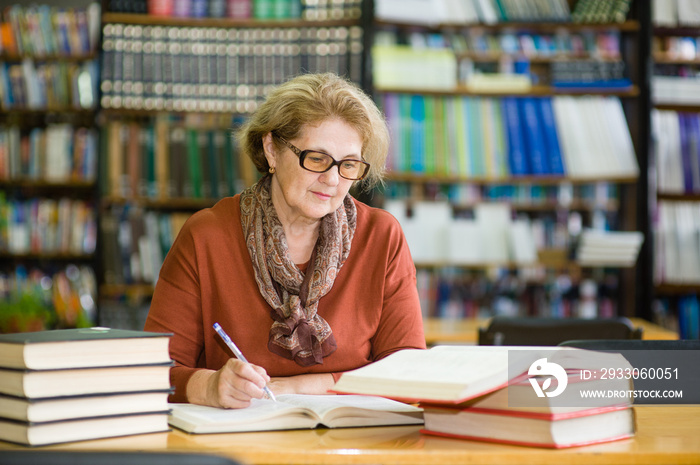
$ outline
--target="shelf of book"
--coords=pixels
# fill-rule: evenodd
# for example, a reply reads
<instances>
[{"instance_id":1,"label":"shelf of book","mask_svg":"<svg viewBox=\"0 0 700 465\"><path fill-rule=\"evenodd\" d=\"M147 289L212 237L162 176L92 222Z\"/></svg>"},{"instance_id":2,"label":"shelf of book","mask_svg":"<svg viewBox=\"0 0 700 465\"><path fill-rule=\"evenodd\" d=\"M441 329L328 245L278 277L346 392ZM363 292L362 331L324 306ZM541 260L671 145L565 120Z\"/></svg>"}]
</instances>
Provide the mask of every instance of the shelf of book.
<instances>
[{"instance_id":1,"label":"shelf of book","mask_svg":"<svg viewBox=\"0 0 700 465\"><path fill-rule=\"evenodd\" d=\"M563 22L542 22L538 21L530 22L514 22L510 21L491 24L478 23L464 24L450 24L446 23L433 25L409 23L405 23L375 19L374 23L376 27L424 29L435 31L448 31L466 29L492 31L511 30L545 32L555 33L564 29L574 32L583 31L605 31L613 29L622 32L640 32L640 23L636 20L627 20L621 23L585 23Z\"/></svg>"},{"instance_id":2,"label":"shelf of book","mask_svg":"<svg viewBox=\"0 0 700 465\"><path fill-rule=\"evenodd\" d=\"M700 112L700 104L692 104L670 103L654 103L653 108L659 110L681 112L696 113Z\"/></svg>"},{"instance_id":3,"label":"shelf of book","mask_svg":"<svg viewBox=\"0 0 700 465\"><path fill-rule=\"evenodd\" d=\"M122 197L106 196L101 199L102 207L107 208L114 206L121 206L129 204L134 204L149 210L175 210L194 211L213 206L219 199L175 198L167 198L163 199L144 197Z\"/></svg>"},{"instance_id":4,"label":"shelf of book","mask_svg":"<svg viewBox=\"0 0 700 465\"><path fill-rule=\"evenodd\" d=\"M551 52L547 55L527 54L520 52L490 51L462 51L454 53L457 59L467 58L476 62L497 62L503 59L525 59L532 64L550 64L564 60L574 62L594 59L603 62L612 61L616 61L620 59L619 55L608 56L597 52Z\"/></svg>"},{"instance_id":5,"label":"shelf of book","mask_svg":"<svg viewBox=\"0 0 700 465\"><path fill-rule=\"evenodd\" d=\"M238 29L255 28L334 27L347 27L359 25L359 19L317 20L286 19L266 20L250 18L237 19L233 18L214 18L210 17L202 18L161 16L127 13L119 13L107 12L102 15L102 23L113 23L170 26L220 28L234 28Z\"/></svg>"},{"instance_id":6,"label":"shelf of book","mask_svg":"<svg viewBox=\"0 0 700 465\"><path fill-rule=\"evenodd\" d=\"M79 108L75 106L43 106L41 107L35 107L31 108L27 107L15 107L4 109L6 117L29 115L44 115L59 114L68 116L73 115L82 116L94 116L96 110L91 108Z\"/></svg>"},{"instance_id":7,"label":"shelf of book","mask_svg":"<svg viewBox=\"0 0 700 465\"><path fill-rule=\"evenodd\" d=\"M653 24L650 32L653 66L651 78L653 106L651 112L653 134L650 158L656 171L656 201L653 205L654 255L654 311L659 317L674 323L683 338L697 338L700 290L700 265L695 238L700 224L695 220L700 203L700 187L697 177L696 148L700 130L700 82L697 78L697 70L700 65L700 30L695 26L700 18L694 10L684 10L680 3L676 9L672 2L658 2L654 6Z\"/></svg>"},{"instance_id":8,"label":"shelf of book","mask_svg":"<svg viewBox=\"0 0 700 465\"><path fill-rule=\"evenodd\" d=\"M560 22L538 17L531 22L506 20L507 12L496 10L492 25L482 15L484 10L475 5L478 23L446 24L444 20L434 21L442 12L420 14L418 7L408 11L386 6L376 12L387 16L374 20L374 94L387 115L393 143L387 164L389 181L384 199L392 202L388 208L405 218L409 232L431 200L451 205L455 229L481 228L477 207L499 202L507 204L512 229L517 221L536 222L538 247L561 247L545 260L537 256L536 266L547 269L547 290L568 279L576 290L589 276L599 287L598 301L613 299L616 315L644 314L635 292L633 272L604 265L582 267L567 257L578 226L628 231L638 229L644 220L632 213L645 196L636 190L645 168L643 115L638 112L646 100L643 59L637 56L646 33L647 6L634 3L629 18L620 22L585 23L573 14ZM475 277L480 265L466 268L468 277L440 270L451 263L429 261L418 280L448 281L446 289L431 288L448 303L436 312L470 312L482 305L496 311L499 299L516 305L506 312L523 311L523 303L510 294L521 292L506 289L523 285L517 263L502 262L508 272L498 275L488 272L492 282ZM607 124L600 124L602 116L591 116L607 105L615 106L614 135L603 136ZM541 303L542 311L563 315L554 292ZM580 186L604 184L612 185L591 196L580 196ZM480 304L474 288L504 288ZM577 150L587 141L609 139L609 148ZM543 118L538 106L554 108L554 125ZM547 133L557 132L559 150L554 151L554 136L546 143ZM611 160L626 146L619 166ZM579 75L596 76L591 83L579 81ZM396 200L407 199L405 216ZM445 216L440 205L430 215ZM403 73L381 65L392 62ZM593 161L593 154L609 153ZM610 271L616 284L608 285ZM463 278L480 284L462 284ZM529 115L538 114L536 126ZM544 134L545 141L538 140L536 133ZM413 203L419 203L417 220ZM528 186L544 186L541 192ZM499 193L499 186L512 186ZM598 115L611 115L605 109ZM408 16L416 21L401 21ZM600 317L610 310L600 310Z\"/></svg>"},{"instance_id":9,"label":"shelf of book","mask_svg":"<svg viewBox=\"0 0 700 465\"><path fill-rule=\"evenodd\" d=\"M536 261L529 263L503 262L489 262L465 264L444 262L416 262L415 265L417 269L438 269L446 267L450 267L467 270L486 270L496 268L515 270L520 268L541 267L545 267L549 269L569 270L583 268L579 265L568 258L568 251L563 249L546 249L538 251Z\"/></svg>"},{"instance_id":10,"label":"shelf of book","mask_svg":"<svg viewBox=\"0 0 700 465\"><path fill-rule=\"evenodd\" d=\"M656 53L652 56L655 64L685 65L700 65L700 58L683 58L668 54L669 53Z\"/></svg>"},{"instance_id":11,"label":"shelf of book","mask_svg":"<svg viewBox=\"0 0 700 465\"><path fill-rule=\"evenodd\" d=\"M99 80L99 24L100 4L95 2L67 7L16 3L3 9L0 61L0 109L0 208L4 221L0 221L0 297L11 311L22 312L28 299L47 311L44 325L48 328L95 324L97 292L93 270L97 267L97 223L96 219L98 138L96 127L97 100Z\"/></svg>"},{"instance_id":12,"label":"shelf of book","mask_svg":"<svg viewBox=\"0 0 700 465\"><path fill-rule=\"evenodd\" d=\"M633 85L626 89L618 89L612 88L607 91L604 87L584 88L559 89L549 86L544 86L532 85L528 91L473 91L464 86L459 86L453 89L447 90L441 90L425 88L404 88L400 87L396 88L380 87L375 88L375 92L380 93L409 94L417 94L429 96L478 96L487 97L491 96L495 97L504 96L545 96L584 95L599 95L614 96L624 98L635 98L639 97L640 93L638 86Z\"/></svg>"},{"instance_id":13,"label":"shelf of book","mask_svg":"<svg viewBox=\"0 0 700 465\"><path fill-rule=\"evenodd\" d=\"M35 262L46 261L56 261L67 262L74 261L85 262L94 260L94 254L84 254L66 253L58 252L54 253L50 252L37 252L15 253L4 251L0 251L0 258L10 261L31 261Z\"/></svg>"},{"instance_id":14,"label":"shelf of book","mask_svg":"<svg viewBox=\"0 0 700 465\"><path fill-rule=\"evenodd\" d=\"M558 185L564 183L576 185L588 184L602 182L607 182L621 184L633 184L637 182L637 177L629 176L604 178L573 178L561 176L552 176L548 175L536 176L510 176L503 178L489 178L457 176L451 176L390 172L386 175L388 181L426 184L430 183L445 184L462 184L466 183L470 184L486 186L491 185L501 185L505 184L512 185L532 184L541 185Z\"/></svg>"},{"instance_id":15,"label":"shelf of book","mask_svg":"<svg viewBox=\"0 0 700 465\"><path fill-rule=\"evenodd\" d=\"M657 200L674 201L691 201L695 202L700 201L700 193L685 193L681 194L677 193L657 192Z\"/></svg>"},{"instance_id":16,"label":"shelf of book","mask_svg":"<svg viewBox=\"0 0 700 465\"><path fill-rule=\"evenodd\" d=\"M94 60L99 58L99 55L93 51L94 52L63 54L57 53L36 55L25 53L16 53L0 52L0 62L16 62L28 59L37 62L64 62L68 63L89 61Z\"/></svg>"},{"instance_id":17,"label":"shelf of book","mask_svg":"<svg viewBox=\"0 0 700 465\"><path fill-rule=\"evenodd\" d=\"M95 181L85 180L55 181L43 179L12 179L10 180L0 180L0 187L5 189L22 188L37 190L74 190L72 189L85 190L94 189L97 185Z\"/></svg>"},{"instance_id":18,"label":"shelf of book","mask_svg":"<svg viewBox=\"0 0 700 465\"><path fill-rule=\"evenodd\" d=\"M525 201L516 201L505 198L490 198L468 203L460 202L453 203L455 210L461 210L472 209L482 203L501 203L506 202L514 212L548 212L560 209L570 211L590 212L601 211L613 213L619 211L619 201L615 200L609 200L603 203L594 203L584 200L574 200L564 205L560 202L553 200L542 201L535 199L529 202Z\"/></svg>"},{"instance_id":19,"label":"shelf of book","mask_svg":"<svg viewBox=\"0 0 700 465\"><path fill-rule=\"evenodd\" d=\"M679 284L659 283L655 285L655 290L656 294L666 296L681 296L691 294L700 294L700 283L694 284Z\"/></svg>"},{"instance_id":20,"label":"shelf of book","mask_svg":"<svg viewBox=\"0 0 700 465\"><path fill-rule=\"evenodd\" d=\"M99 289L101 297L109 299L118 299L124 296L138 300L152 297L154 289L154 285L145 283L146 284L104 284L100 285Z\"/></svg>"}]
</instances>

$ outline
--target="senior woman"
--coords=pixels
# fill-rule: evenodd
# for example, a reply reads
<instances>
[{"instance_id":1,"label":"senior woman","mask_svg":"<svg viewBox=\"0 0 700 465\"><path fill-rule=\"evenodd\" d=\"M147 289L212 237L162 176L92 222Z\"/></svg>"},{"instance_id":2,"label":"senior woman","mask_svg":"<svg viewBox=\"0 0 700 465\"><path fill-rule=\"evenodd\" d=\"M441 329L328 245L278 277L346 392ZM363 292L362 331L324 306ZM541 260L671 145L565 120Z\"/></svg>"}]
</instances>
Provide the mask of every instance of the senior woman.
<instances>
[{"instance_id":1,"label":"senior woman","mask_svg":"<svg viewBox=\"0 0 700 465\"><path fill-rule=\"evenodd\" d=\"M307 74L291 79L274 90L238 133L240 154L250 156L259 171L266 174L256 184L237 195L220 200L215 206L195 213L183 227L166 258L156 286L145 329L173 333L169 351L176 365L171 370L171 381L175 390L170 400L231 408L246 407L253 398L262 398L265 384L276 394L292 393L311 394L327 393L342 372L360 367L401 349L425 347L414 265L398 222L388 212L370 207L349 196L350 187L361 180L375 184L381 177L388 146L388 131L383 117L373 102L358 87L333 74ZM235 359L211 327L218 321L250 363Z\"/></svg>"}]
</instances>

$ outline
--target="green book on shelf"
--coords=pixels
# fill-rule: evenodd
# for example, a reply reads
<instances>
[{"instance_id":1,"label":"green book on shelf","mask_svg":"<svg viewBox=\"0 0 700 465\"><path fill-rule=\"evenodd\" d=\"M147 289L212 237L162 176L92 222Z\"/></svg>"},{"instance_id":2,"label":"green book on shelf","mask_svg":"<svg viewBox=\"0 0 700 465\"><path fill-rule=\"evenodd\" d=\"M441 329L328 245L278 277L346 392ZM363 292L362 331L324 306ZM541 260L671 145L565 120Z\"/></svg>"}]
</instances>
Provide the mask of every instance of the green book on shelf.
<instances>
[{"instance_id":1,"label":"green book on shelf","mask_svg":"<svg viewBox=\"0 0 700 465\"><path fill-rule=\"evenodd\" d=\"M194 129L187 129L187 155L189 174L192 187L192 196L195 198L202 198L202 180L200 156L198 136L198 131Z\"/></svg>"},{"instance_id":2,"label":"green book on shelf","mask_svg":"<svg viewBox=\"0 0 700 465\"><path fill-rule=\"evenodd\" d=\"M399 166L401 172L406 173L410 171L411 138L410 117L410 110L411 104L409 95L402 94L399 98L399 113L401 117L400 134L402 151Z\"/></svg>"},{"instance_id":3,"label":"green book on shelf","mask_svg":"<svg viewBox=\"0 0 700 465\"><path fill-rule=\"evenodd\" d=\"M239 175L238 173L237 164L234 160L235 155L234 150L233 136L227 132L223 132L222 136L224 139L224 157L228 195L233 195L236 193L235 184L235 179L237 179Z\"/></svg>"},{"instance_id":4,"label":"green book on shelf","mask_svg":"<svg viewBox=\"0 0 700 465\"><path fill-rule=\"evenodd\" d=\"M468 99L469 102L468 107L469 117L468 115L469 144L470 142L469 151L470 175L476 177L483 177L485 174L485 165L484 160L486 155L484 148L484 116L482 112L481 104L482 98L477 97Z\"/></svg>"},{"instance_id":5,"label":"green book on shelf","mask_svg":"<svg viewBox=\"0 0 700 465\"><path fill-rule=\"evenodd\" d=\"M498 178L503 178L508 176L506 135L503 125L504 124L501 105L499 100L493 99L489 99L489 103L493 117L493 135L494 141L493 146L494 176Z\"/></svg>"},{"instance_id":6,"label":"green book on shelf","mask_svg":"<svg viewBox=\"0 0 700 465\"><path fill-rule=\"evenodd\" d=\"M261 20L274 18L275 8L275 0L253 0L253 17L256 19L261 19Z\"/></svg>"},{"instance_id":7,"label":"green book on shelf","mask_svg":"<svg viewBox=\"0 0 700 465\"><path fill-rule=\"evenodd\" d=\"M447 148L446 146L445 131L444 102L444 97L435 97L433 100L433 123L432 127L434 135L433 138L434 149L433 153L434 161L433 174L440 174L444 172L445 156Z\"/></svg>"},{"instance_id":8,"label":"green book on shelf","mask_svg":"<svg viewBox=\"0 0 700 465\"><path fill-rule=\"evenodd\" d=\"M434 107L436 98L431 96L424 96L424 113L425 117L424 132L424 148L423 152L424 158L424 173L429 174L434 174L436 171L436 146L435 118Z\"/></svg>"},{"instance_id":9,"label":"green book on shelf","mask_svg":"<svg viewBox=\"0 0 700 465\"><path fill-rule=\"evenodd\" d=\"M465 119L467 115L466 108L468 104L468 98L464 97L455 97L454 102L455 134L456 136L456 149L455 154L457 171L453 174L458 174L462 176L467 176L471 175L469 161L469 144L468 127L469 121Z\"/></svg>"}]
</instances>

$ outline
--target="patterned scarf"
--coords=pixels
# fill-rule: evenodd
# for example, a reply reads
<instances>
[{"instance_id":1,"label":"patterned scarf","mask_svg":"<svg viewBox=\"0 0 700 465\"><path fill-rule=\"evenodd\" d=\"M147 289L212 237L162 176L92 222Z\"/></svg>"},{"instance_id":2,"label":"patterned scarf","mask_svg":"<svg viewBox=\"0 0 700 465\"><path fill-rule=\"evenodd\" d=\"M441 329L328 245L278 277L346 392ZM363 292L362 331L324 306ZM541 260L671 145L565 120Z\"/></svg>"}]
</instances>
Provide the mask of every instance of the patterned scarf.
<instances>
[{"instance_id":1,"label":"patterned scarf","mask_svg":"<svg viewBox=\"0 0 700 465\"><path fill-rule=\"evenodd\" d=\"M290 258L285 233L270 196L270 176L265 176L259 182L242 192L240 203L242 225L260 293L272 308L271 315L273 322L269 333L268 348L271 352L291 360L302 366L309 366L323 363L323 358L334 352L337 346L329 325L317 312L319 299L329 292L337 275L348 256L356 225L356 207L350 195L346 196L341 207L321 219L319 234L307 271L304 275Z\"/></svg>"}]
</instances>

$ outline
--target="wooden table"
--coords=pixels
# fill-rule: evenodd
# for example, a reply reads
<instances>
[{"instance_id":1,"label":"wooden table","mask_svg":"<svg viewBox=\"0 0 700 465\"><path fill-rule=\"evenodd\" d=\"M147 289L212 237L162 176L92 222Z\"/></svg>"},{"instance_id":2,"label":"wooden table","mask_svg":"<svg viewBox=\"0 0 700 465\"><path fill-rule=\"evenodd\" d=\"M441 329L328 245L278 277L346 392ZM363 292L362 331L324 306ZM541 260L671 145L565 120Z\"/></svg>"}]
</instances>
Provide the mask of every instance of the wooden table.
<instances>
[{"instance_id":1,"label":"wooden table","mask_svg":"<svg viewBox=\"0 0 700 465\"><path fill-rule=\"evenodd\" d=\"M489 464L550 464L554 465L569 464L593 465L600 464L700 464L700 406L636 406L638 432L635 437L621 441L562 450L554 450L494 444L421 435L417 426L282 431L278 432L192 435L176 430L171 432L82 442L36 448L42 450L106 451L136 451L203 452L228 456L248 464L390 464L413 465ZM27 449L20 446L0 442L0 449Z\"/></svg>"},{"instance_id":2,"label":"wooden table","mask_svg":"<svg viewBox=\"0 0 700 465\"><path fill-rule=\"evenodd\" d=\"M443 343L477 344L478 339L478 329L488 325L489 319L464 319L452 320L437 318L429 318L424 320L424 328L427 345L433 345ZM643 331L642 335L643 339L656 340L674 340L679 339L678 334L672 331L639 318L629 318L635 327L641 327Z\"/></svg>"}]
</instances>

